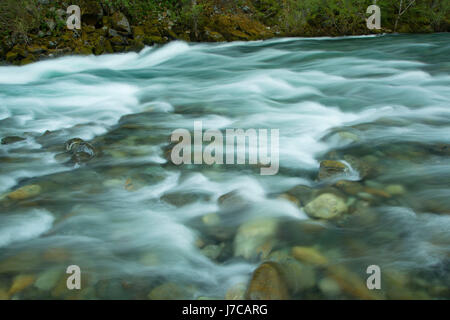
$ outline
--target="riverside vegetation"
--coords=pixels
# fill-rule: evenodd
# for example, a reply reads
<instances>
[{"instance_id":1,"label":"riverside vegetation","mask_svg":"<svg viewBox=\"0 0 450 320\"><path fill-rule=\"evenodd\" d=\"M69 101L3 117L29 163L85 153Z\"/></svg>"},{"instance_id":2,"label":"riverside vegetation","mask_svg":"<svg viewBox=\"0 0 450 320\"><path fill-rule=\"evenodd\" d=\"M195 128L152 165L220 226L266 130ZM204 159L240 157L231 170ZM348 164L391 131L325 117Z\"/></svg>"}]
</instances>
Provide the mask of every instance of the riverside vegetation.
<instances>
[{"instance_id":1,"label":"riverside vegetation","mask_svg":"<svg viewBox=\"0 0 450 320\"><path fill-rule=\"evenodd\" d=\"M252 40L291 36L332 36L398 32L405 33L417 33L448 32L450 27L449 2L445 0L407 0L403 1L381 0L377 2L382 12L382 30L371 31L366 28L366 8L373 2L369 0L210 0L102 0L98 1L82 0L63 1L59 0L1 0L0 5L0 60L4 63L23 65L45 58L71 54L96 54L131 51L139 51L147 45L161 44L174 40L202 42L215 42L241 40ZM66 8L72 4L80 6L82 15L82 31L71 31L66 28Z\"/></svg>"}]
</instances>

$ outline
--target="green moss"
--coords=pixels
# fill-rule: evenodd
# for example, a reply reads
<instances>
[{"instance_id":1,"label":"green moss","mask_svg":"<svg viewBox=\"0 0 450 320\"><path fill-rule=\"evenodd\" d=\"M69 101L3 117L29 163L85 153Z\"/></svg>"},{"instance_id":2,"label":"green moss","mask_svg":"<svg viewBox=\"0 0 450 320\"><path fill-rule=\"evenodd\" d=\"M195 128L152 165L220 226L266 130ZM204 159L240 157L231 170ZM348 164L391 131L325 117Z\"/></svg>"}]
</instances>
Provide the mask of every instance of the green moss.
<instances>
[{"instance_id":1,"label":"green moss","mask_svg":"<svg viewBox=\"0 0 450 320\"><path fill-rule=\"evenodd\" d=\"M43 4L37 0L0 0L0 61L7 60L16 64L25 59L29 62L42 54L27 51L17 52L17 46L28 49L30 44L44 45L56 52L78 51L85 54L92 53L97 54L125 50L139 50L142 46L165 42L175 39L190 41L222 41L263 39L275 36L336 36L398 31L407 33L414 32L441 32L450 31L450 0L416 0L403 14L399 15L399 1L385 0L378 0L377 3L381 8L382 31L369 31L366 26L366 9L374 0L180 0L71 0L70 4L79 5L82 10L82 43L78 37L80 33L66 30L65 13L61 16L61 10L65 11L68 1L60 0L52 0L47 4ZM118 28L113 26L113 13L119 11L124 14L131 24L132 33L124 32L118 37L109 32L109 27L121 32ZM413 0L403 0L404 4Z\"/></svg>"}]
</instances>

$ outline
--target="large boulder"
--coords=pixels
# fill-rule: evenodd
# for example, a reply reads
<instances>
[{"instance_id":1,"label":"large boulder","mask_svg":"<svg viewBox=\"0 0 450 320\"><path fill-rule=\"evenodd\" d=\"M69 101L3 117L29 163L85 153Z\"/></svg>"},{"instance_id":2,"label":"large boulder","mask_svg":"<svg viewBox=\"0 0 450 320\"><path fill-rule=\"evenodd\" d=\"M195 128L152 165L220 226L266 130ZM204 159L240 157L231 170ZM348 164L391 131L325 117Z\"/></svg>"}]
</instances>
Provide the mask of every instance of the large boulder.
<instances>
[{"instance_id":1,"label":"large boulder","mask_svg":"<svg viewBox=\"0 0 450 320\"><path fill-rule=\"evenodd\" d=\"M348 208L344 200L341 198L331 193L324 193L317 197L306 205L304 208L305 212L311 217L321 219L331 219L336 217L343 213L347 212Z\"/></svg>"}]
</instances>

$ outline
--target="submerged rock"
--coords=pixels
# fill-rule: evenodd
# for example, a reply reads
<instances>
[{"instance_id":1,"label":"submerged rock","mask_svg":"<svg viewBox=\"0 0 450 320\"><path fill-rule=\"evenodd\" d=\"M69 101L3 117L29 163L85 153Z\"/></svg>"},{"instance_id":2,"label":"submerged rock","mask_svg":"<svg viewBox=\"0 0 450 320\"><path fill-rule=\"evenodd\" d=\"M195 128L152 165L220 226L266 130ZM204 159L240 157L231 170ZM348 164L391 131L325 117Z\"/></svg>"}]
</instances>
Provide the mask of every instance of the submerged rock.
<instances>
[{"instance_id":1,"label":"submerged rock","mask_svg":"<svg viewBox=\"0 0 450 320\"><path fill-rule=\"evenodd\" d=\"M253 300L285 300L289 299L289 295L287 286L283 277L280 265L274 262L265 262L256 269L253 274L246 293L246 299Z\"/></svg>"},{"instance_id":2,"label":"submerged rock","mask_svg":"<svg viewBox=\"0 0 450 320\"><path fill-rule=\"evenodd\" d=\"M5 137L1 140L1 144L4 145L12 144L18 142L26 140L27 139L17 136L7 136L9 137Z\"/></svg>"},{"instance_id":3,"label":"submerged rock","mask_svg":"<svg viewBox=\"0 0 450 320\"><path fill-rule=\"evenodd\" d=\"M319 180L322 180L330 178L336 176L345 174L349 171L347 167L344 163L338 161L332 160L325 160L320 162L320 167L318 176Z\"/></svg>"},{"instance_id":4,"label":"submerged rock","mask_svg":"<svg viewBox=\"0 0 450 320\"><path fill-rule=\"evenodd\" d=\"M367 300L374 300L383 299L384 296L383 293L373 291L368 289L365 281L355 273L340 265L330 265L327 269L327 273L332 280L335 281L342 291L351 296L358 299Z\"/></svg>"},{"instance_id":5,"label":"submerged rock","mask_svg":"<svg viewBox=\"0 0 450 320\"><path fill-rule=\"evenodd\" d=\"M11 296L22 291L23 290L34 283L34 282L36 278L34 275L23 274L25 275L20 275L15 277L13 280L11 287L9 290L8 294Z\"/></svg>"},{"instance_id":6,"label":"submerged rock","mask_svg":"<svg viewBox=\"0 0 450 320\"><path fill-rule=\"evenodd\" d=\"M292 202L293 202L299 206L304 206L313 199L314 191L315 190L310 187L302 185L297 185L286 192L285 194L281 195L281 197L285 198Z\"/></svg>"},{"instance_id":7,"label":"submerged rock","mask_svg":"<svg viewBox=\"0 0 450 320\"><path fill-rule=\"evenodd\" d=\"M318 266L323 266L327 264L328 264L328 259L317 250L316 248L312 247L307 247L297 246L292 248L292 256L299 261L307 263Z\"/></svg>"},{"instance_id":8,"label":"submerged rock","mask_svg":"<svg viewBox=\"0 0 450 320\"><path fill-rule=\"evenodd\" d=\"M184 299L186 298L186 294L185 290L180 287L176 284L171 282L168 282L156 287L148 294L148 298L151 300L177 300Z\"/></svg>"},{"instance_id":9,"label":"submerged rock","mask_svg":"<svg viewBox=\"0 0 450 320\"><path fill-rule=\"evenodd\" d=\"M389 194L393 196L403 195L406 192L404 187L402 185L396 184L392 184L394 185L388 185L385 189L385 191Z\"/></svg>"},{"instance_id":10,"label":"submerged rock","mask_svg":"<svg viewBox=\"0 0 450 320\"><path fill-rule=\"evenodd\" d=\"M23 200L34 197L40 194L41 192L41 186L37 185L29 185L22 187L8 194L7 197L11 199L12 200Z\"/></svg>"},{"instance_id":11,"label":"submerged rock","mask_svg":"<svg viewBox=\"0 0 450 320\"><path fill-rule=\"evenodd\" d=\"M310 265L302 263L297 260L290 255L288 250L279 250L274 252L269 256L269 260L279 263L282 273L288 287L290 293L296 294L296 293L313 288L316 283L316 275L315 268Z\"/></svg>"},{"instance_id":12,"label":"submerged rock","mask_svg":"<svg viewBox=\"0 0 450 320\"><path fill-rule=\"evenodd\" d=\"M163 195L160 199L163 201L175 206L179 207L187 205L194 203L198 201L207 201L210 199L211 195L206 193L198 192L173 192L171 193L167 193Z\"/></svg>"},{"instance_id":13,"label":"submerged rock","mask_svg":"<svg viewBox=\"0 0 450 320\"><path fill-rule=\"evenodd\" d=\"M81 163L89 161L97 155L96 149L89 143L79 138L74 138L69 140L65 143L65 147L66 151L72 155L72 161L75 163Z\"/></svg>"},{"instance_id":14,"label":"submerged rock","mask_svg":"<svg viewBox=\"0 0 450 320\"><path fill-rule=\"evenodd\" d=\"M245 299L246 289L247 289L245 283L237 283L229 288L226 293L225 298L225 300L243 300Z\"/></svg>"},{"instance_id":15,"label":"submerged rock","mask_svg":"<svg viewBox=\"0 0 450 320\"><path fill-rule=\"evenodd\" d=\"M357 171L358 171L360 178L363 179L370 176L374 173L374 169L371 164L363 160L358 158L351 155L344 155L344 159L351 167Z\"/></svg>"},{"instance_id":16,"label":"submerged rock","mask_svg":"<svg viewBox=\"0 0 450 320\"><path fill-rule=\"evenodd\" d=\"M9 300L9 296L7 292L8 291L2 288L0 288L0 301L5 300Z\"/></svg>"},{"instance_id":17,"label":"submerged rock","mask_svg":"<svg viewBox=\"0 0 450 320\"><path fill-rule=\"evenodd\" d=\"M212 260L216 260L220 255L221 254L224 247L224 246L223 242L221 245L207 245L201 250L202 254Z\"/></svg>"},{"instance_id":18,"label":"submerged rock","mask_svg":"<svg viewBox=\"0 0 450 320\"><path fill-rule=\"evenodd\" d=\"M324 193L317 197L306 205L304 209L305 211L310 217L324 219L331 219L343 213L347 212L348 208L345 201L341 198L331 193Z\"/></svg>"},{"instance_id":19,"label":"submerged rock","mask_svg":"<svg viewBox=\"0 0 450 320\"><path fill-rule=\"evenodd\" d=\"M38 276L34 285L37 288L44 291L49 291L54 288L57 284L59 279L60 279L64 272L63 271L64 269L60 267L57 267L46 270L40 274Z\"/></svg>"},{"instance_id":20,"label":"submerged rock","mask_svg":"<svg viewBox=\"0 0 450 320\"><path fill-rule=\"evenodd\" d=\"M321 279L318 284L319 289L327 296L331 297L335 297L341 293L341 291L339 285L332 279L327 277L322 279Z\"/></svg>"},{"instance_id":21,"label":"submerged rock","mask_svg":"<svg viewBox=\"0 0 450 320\"><path fill-rule=\"evenodd\" d=\"M230 210L239 210L244 208L249 204L248 200L243 197L239 192L238 190L233 190L235 191L232 191L222 195L218 198L218 202L221 209Z\"/></svg>"},{"instance_id":22,"label":"submerged rock","mask_svg":"<svg viewBox=\"0 0 450 320\"><path fill-rule=\"evenodd\" d=\"M270 253L278 227L277 221L273 219L261 219L249 221L241 225L238 230L234 240L234 256L241 256L249 260L255 259L261 255L264 257Z\"/></svg>"},{"instance_id":23,"label":"submerged rock","mask_svg":"<svg viewBox=\"0 0 450 320\"><path fill-rule=\"evenodd\" d=\"M361 183L354 181L341 180L336 182L335 186L346 193L351 195L355 195L363 191L364 187Z\"/></svg>"}]
</instances>

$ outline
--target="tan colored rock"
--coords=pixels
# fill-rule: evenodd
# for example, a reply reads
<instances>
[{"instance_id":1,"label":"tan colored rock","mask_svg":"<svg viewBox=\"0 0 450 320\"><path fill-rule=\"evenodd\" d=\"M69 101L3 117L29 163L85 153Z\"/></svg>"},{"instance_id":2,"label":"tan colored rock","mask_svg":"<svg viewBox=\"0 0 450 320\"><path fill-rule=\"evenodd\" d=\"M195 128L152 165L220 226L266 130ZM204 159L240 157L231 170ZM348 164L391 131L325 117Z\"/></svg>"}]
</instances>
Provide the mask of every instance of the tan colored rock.
<instances>
[{"instance_id":1,"label":"tan colored rock","mask_svg":"<svg viewBox=\"0 0 450 320\"><path fill-rule=\"evenodd\" d=\"M372 188L365 188L364 190L365 192L374 196L380 197L388 199L389 198L391 198L391 195L387 192L380 189Z\"/></svg>"},{"instance_id":2,"label":"tan colored rock","mask_svg":"<svg viewBox=\"0 0 450 320\"><path fill-rule=\"evenodd\" d=\"M9 300L9 295L7 291L8 290L6 290L2 288L0 288L0 301L3 300Z\"/></svg>"},{"instance_id":3,"label":"tan colored rock","mask_svg":"<svg viewBox=\"0 0 450 320\"><path fill-rule=\"evenodd\" d=\"M9 199L16 200L23 200L34 197L40 194L42 188L38 185L28 185L23 187L22 187L12 192L7 195Z\"/></svg>"},{"instance_id":4,"label":"tan colored rock","mask_svg":"<svg viewBox=\"0 0 450 320\"><path fill-rule=\"evenodd\" d=\"M270 251L273 244L272 241L276 234L278 225L276 220L272 219L257 219L259 220L248 221L240 226L236 234L234 241L234 255L243 257L250 260L255 258L262 253L266 256Z\"/></svg>"},{"instance_id":5,"label":"tan colored rock","mask_svg":"<svg viewBox=\"0 0 450 320\"><path fill-rule=\"evenodd\" d=\"M246 284L244 283L237 283L228 289L225 296L225 300L243 300L245 299L246 289Z\"/></svg>"},{"instance_id":6,"label":"tan colored rock","mask_svg":"<svg viewBox=\"0 0 450 320\"><path fill-rule=\"evenodd\" d=\"M312 247L307 247L297 246L292 248L292 256L299 261L319 266L323 266L328 264L328 259L317 250L316 248Z\"/></svg>"},{"instance_id":7,"label":"tan colored rock","mask_svg":"<svg viewBox=\"0 0 450 320\"><path fill-rule=\"evenodd\" d=\"M280 263L283 275L288 287L289 291L292 293L296 293L313 288L316 284L316 275L315 268L311 265L304 264L295 259L291 257L291 258L285 260Z\"/></svg>"},{"instance_id":8,"label":"tan colored rock","mask_svg":"<svg viewBox=\"0 0 450 320\"><path fill-rule=\"evenodd\" d=\"M15 277L11 286L8 293L11 296L19 292L20 292L29 286L33 284L36 278L34 275L28 274L23 274L25 275L20 275Z\"/></svg>"},{"instance_id":9,"label":"tan colored rock","mask_svg":"<svg viewBox=\"0 0 450 320\"><path fill-rule=\"evenodd\" d=\"M178 300L186 298L184 290L181 288L176 284L171 282L168 282L156 287L149 293L148 298L151 300Z\"/></svg>"},{"instance_id":10,"label":"tan colored rock","mask_svg":"<svg viewBox=\"0 0 450 320\"><path fill-rule=\"evenodd\" d=\"M394 185L388 185L385 189L386 192L393 196L403 195L405 193L405 189L402 185L396 184L392 184Z\"/></svg>"},{"instance_id":11,"label":"tan colored rock","mask_svg":"<svg viewBox=\"0 0 450 320\"><path fill-rule=\"evenodd\" d=\"M344 200L341 198L331 193L324 193L317 197L306 205L304 209L305 211L310 217L322 219L330 219L340 215L347 212L348 208Z\"/></svg>"},{"instance_id":12,"label":"tan colored rock","mask_svg":"<svg viewBox=\"0 0 450 320\"><path fill-rule=\"evenodd\" d=\"M349 171L348 170L347 166L343 163L338 161L332 160L325 160L320 162L320 167L318 176L319 180L323 180L337 175L341 175L346 173Z\"/></svg>"},{"instance_id":13,"label":"tan colored rock","mask_svg":"<svg viewBox=\"0 0 450 320\"><path fill-rule=\"evenodd\" d=\"M217 226L219 225L221 220L218 214L214 213L210 213L203 216L202 217L202 222L207 226Z\"/></svg>"},{"instance_id":14,"label":"tan colored rock","mask_svg":"<svg viewBox=\"0 0 450 320\"><path fill-rule=\"evenodd\" d=\"M383 295L367 288L365 281L356 274L347 269L343 266L339 265L331 265L327 268L327 272L330 278L334 280L338 284L342 291L346 293L355 298L363 300L375 300L384 299Z\"/></svg>"},{"instance_id":15,"label":"tan colored rock","mask_svg":"<svg viewBox=\"0 0 450 320\"><path fill-rule=\"evenodd\" d=\"M318 286L319 288L325 295L330 296L338 296L341 291L340 287L339 286L333 279L327 277L320 280Z\"/></svg>"},{"instance_id":16,"label":"tan colored rock","mask_svg":"<svg viewBox=\"0 0 450 320\"><path fill-rule=\"evenodd\" d=\"M64 262L70 259L70 254L67 249L63 248L49 248L51 249L46 250L43 255L43 259L46 261L53 262Z\"/></svg>"},{"instance_id":17,"label":"tan colored rock","mask_svg":"<svg viewBox=\"0 0 450 320\"><path fill-rule=\"evenodd\" d=\"M277 263L273 262L265 262L258 267L254 272L246 293L246 299L253 300L285 300L289 299L289 295L287 286L280 271L280 267Z\"/></svg>"},{"instance_id":18,"label":"tan colored rock","mask_svg":"<svg viewBox=\"0 0 450 320\"><path fill-rule=\"evenodd\" d=\"M351 195L355 195L363 191L364 187L361 183L354 181L341 180L337 182L336 182L335 186L340 189L346 193Z\"/></svg>"}]
</instances>

